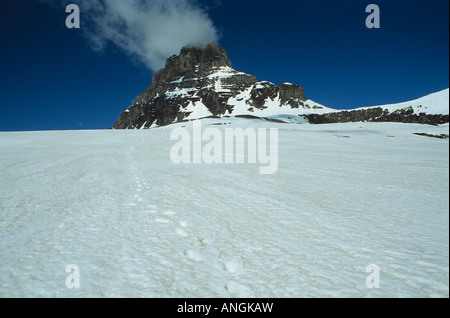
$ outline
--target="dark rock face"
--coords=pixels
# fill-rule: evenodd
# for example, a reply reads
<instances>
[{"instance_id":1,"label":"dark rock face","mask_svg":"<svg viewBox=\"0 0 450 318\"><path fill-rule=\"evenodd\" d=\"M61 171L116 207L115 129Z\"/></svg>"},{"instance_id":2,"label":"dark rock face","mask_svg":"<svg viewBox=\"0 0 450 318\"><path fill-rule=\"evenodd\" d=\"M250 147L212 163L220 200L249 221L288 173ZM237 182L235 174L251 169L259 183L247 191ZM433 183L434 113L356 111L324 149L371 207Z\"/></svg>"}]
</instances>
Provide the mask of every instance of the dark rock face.
<instances>
[{"instance_id":1,"label":"dark rock face","mask_svg":"<svg viewBox=\"0 0 450 318\"><path fill-rule=\"evenodd\" d=\"M286 104L287 103L293 108L298 108L299 106L303 106L303 102L307 100L302 87L288 83L283 83L281 84L280 85L280 93L279 91L281 105L282 104Z\"/></svg>"},{"instance_id":2,"label":"dark rock face","mask_svg":"<svg viewBox=\"0 0 450 318\"><path fill-rule=\"evenodd\" d=\"M231 64L228 58L226 51L216 43L211 43L204 48L196 47L183 47L179 55L175 55L167 59L165 68L155 73L153 77L153 85L170 81L177 77L191 78L197 75L197 76L208 75L210 68L221 67L231 67Z\"/></svg>"},{"instance_id":3,"label":"dark rock face","mask_svg":"<svg viewBox=\"0 0 450 318\"><path fill-rule=\"evenodd\" d=\"M259 109L263 109L267 108L264 105L267 98L274 100L278 96L279 88L275 84L268 82L261 82L254 86L253 87L250 93L250 98L247 102L249 105Z\"/></svg>"},{"instance_id":4,"label":"dark rock face","mask_svg":"<svg viewBox=\"0 0 450 318\"><path fill-rule=\"evenodd\" d=\"M371 109L367 109L350 111L335 112L323 114L312 114L304 115L310 123L316 124L331 123L344 123L348 122L369 121L369 119L373 119L378 118L383 114L383 109L379 108L375 108Z\"/></svg>"},{"instance_id":5,"label":"dark rock face","mask_svg":"<svg viewBox=\"0 0 450 318\"><path fill-rule=\"evenodd\" d=\"M371 108L356 110L335 112L323 114L309 114L304 116L310 123L317 124L335 123L358 122L393 122L414 123L434 125L438 125L449 122L449 115L437 115L421 113L415 115L413 108L411 107L401 109L391 112L380 107Z\"/></svg>"},{"instance_id":6,"label":"dark rock face","mask_svg":"<svg viewBox=\"0 0 450 318\"><path fill-rule=\"evenodd\" d=\"M134 104L118 117L113 129L122 129L148 128L154 124L160 126L183 120L191 114L193 109L200 101L214 117L233 113L234 106L229 103L231 98L245 99L245 104L251 108L265 109L266 100L275 100L282 97L284 102L295 108L301 106L301 101L306 99L300 86L282 84L280 88L273 83L265 82L259 82L255 76L236 71L232 67L225 50L215 42L202 47L185 47L181 50L179 55L175 55L167 59L165 67L154 74L152 85L144 92L138 96ZM245 92L249 93L241 98L236 97Z\"/></svg>"},{"instance_id":7,"label":"dark rock face","mask_svg":"<svg viewBox=\"0 0 450 318\"><path fill-rule=\"evenodd\" d=\"M226 95L224 96L219 93L212 90L205 89L201 89L198 94L202 103L209 106L208 107L209 111L215 116L219 116L225 114L225 113L227 109L227 101L229 96Z\"/></svg>"}]
</instances>

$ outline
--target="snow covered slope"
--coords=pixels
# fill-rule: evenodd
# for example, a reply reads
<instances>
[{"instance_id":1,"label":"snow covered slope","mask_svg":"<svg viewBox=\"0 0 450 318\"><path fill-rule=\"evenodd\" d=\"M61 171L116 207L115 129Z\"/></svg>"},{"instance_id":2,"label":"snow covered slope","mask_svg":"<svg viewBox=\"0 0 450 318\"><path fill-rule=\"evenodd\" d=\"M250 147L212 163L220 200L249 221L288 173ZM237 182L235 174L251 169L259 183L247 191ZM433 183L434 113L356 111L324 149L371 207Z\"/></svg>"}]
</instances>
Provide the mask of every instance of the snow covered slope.
<instances>
[{"instance_id":1,"label":"snow covered slope","mask_svg":"<svg viewBox=\"0 0 450 318\"><path fill-rule=\"evenodd\" d=\"M203 120L204 127L227 128L279 128L279 169L275 175L259 175L259 164L173 164L170 158L172 128L184 126L189 130L193 123L184 123L148 130L127 130L0 133L0 297L449 297L449 140L417 136L412 133L448 134L449 125L435 126L387 123L355 123L324 125L289 125L260 120L222 118ZM80 272L80 289L66 289L66 266L70 264L78 265ZM376 264L380 270L380 288L367 289L367 265Z\"/></svg>"},{"instance_id":2,"label":"snow covered slope","mask_svg":"<svg viewBox=\"0 0 450 318\"><path fill-rule=\"evenodd\" d=\"M272 100L268 98L265 102L265 109L255 109L249 111L247 101L251 99L250 94L252 87L234 98L230 99L228 103L233 106L233 112L225 115L237 116L235 115L252 115L262 117L280 118L287 121L287 115L301 117L306 114L323 114L342 111L337 109L331 108L318 103L308 98L304 103L307 107L297 108L291 108L289 105L280 103L279 96ZM449 114L449 88L441 91L424 96L415 100L400 103L383 105L361 107L351 110L363 110L377 108L381 108L391 113L400 110L406 109L410 107L413 108L415 114L425 113L433 115L444 114ZM207 110L201 113L194 113L186 119L196 119L212 115Z\"/></svg>"},{"instance_id":3,"label":"snow covered slope","mask_svg":"<svg viewBox=\"0 0 450 318\"><path fill-rule=\"evenodd\" d=\"M392 104L376 106L357 108L360 109L365 109L379 107L386 109L391 112L401 109L412 107L415 114L423 113L430 114L449 114L449 90L448 88L441 91L427 95L418 99L401 103Z\"/></svg>"},{"instance_id":4,"label":"snow covered slope","mask_svg":"<svg viewBox=\"0 0 450 318\"><path fill-rule=\"evenodd\" d=\"M447 89L410 101L401 103L377 106L365 107L356 109L325 112L321 114L317 113L311 113L303 115L308 122L316 124L331 123L360 122L370 121L377 122L393 122L416 123L434 125L444 124L449 122L449 89Z\"/></svg>"},{"instance_id":5,"label":"snow covered slope","mask_svg":"<svg viewBox=\"0 0 450 318\"><path fill-rule=\"evenodd\" d=\"M264 101L264 108L249 107L248 101L251 100L251 92L261 84L257 83L240 94L228 100L229 105L233 106L232 111L224 114L233 116L240 115L250 115L262 117L268 117L288 115L296 116L313 112L319 114L336 111L336 110L320 104L310 99L306 99L303 103L303 107L293 108L288 104L284 103L280 100L280 96L275 96L273 99L268 97ZM264 82L275 86L275 84L268 82ZM188 119L192 119L189 116Z\"/></svg>"}]
</instances>

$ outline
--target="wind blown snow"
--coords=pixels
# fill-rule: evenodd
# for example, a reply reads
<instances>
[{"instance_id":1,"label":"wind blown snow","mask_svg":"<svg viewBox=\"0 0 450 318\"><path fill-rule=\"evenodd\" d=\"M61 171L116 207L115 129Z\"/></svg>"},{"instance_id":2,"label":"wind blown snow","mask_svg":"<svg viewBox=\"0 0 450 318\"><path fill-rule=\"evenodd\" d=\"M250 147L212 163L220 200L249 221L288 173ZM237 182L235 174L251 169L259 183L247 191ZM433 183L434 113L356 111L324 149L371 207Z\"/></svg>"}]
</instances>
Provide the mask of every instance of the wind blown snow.
<instances>
[{"instance_id":1,"label":"wind blown snow","mask_svg":"<svg viewBox=\"0 0 450 318\"><path fill-rule=\"evenodd\" d=\"M170 132L173 127L128 131L80 131L0 133L0 297L449 297L449 140L418 136L411 133L448 134L448 125L438 127L407 124L381 123L356 123L313 126L271 123L267 121L223 118L205 120L204 124L224 124L228 127L275 127L279 129L279 171L274 175L258 175L259 164L173 164L170 160ZM80 268L80 289L66 288L66 267L71 263ZM380 288L366 288L366 266L374 264L380 268Z\"/></svg>"}]
</instances>

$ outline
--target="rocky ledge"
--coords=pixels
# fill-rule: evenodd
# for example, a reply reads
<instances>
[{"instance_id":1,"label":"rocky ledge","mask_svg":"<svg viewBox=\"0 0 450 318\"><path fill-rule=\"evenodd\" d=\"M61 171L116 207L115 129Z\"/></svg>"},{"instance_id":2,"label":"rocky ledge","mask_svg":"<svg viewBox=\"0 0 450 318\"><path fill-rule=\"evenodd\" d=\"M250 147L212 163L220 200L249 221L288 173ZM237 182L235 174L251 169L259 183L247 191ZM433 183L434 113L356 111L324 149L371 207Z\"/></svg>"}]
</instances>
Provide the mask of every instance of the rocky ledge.
<instances>
[{"instance_id":1,"label":"rocky ledge","mask_svg":"<svg viewBox=\"0 0 450 318\"><path fill-rule=\"evenodd\" d=\"M303 115L310 123L315 124L343 123L350 122L391 122L414 123L436 125L444 124L449 122L449 115L420 113L416 114L414 111L413 107L402 108L391 112L389 110L378 107L370 108L348 111L341 111L322 114L309 114Z\"/></svg>"}]
</instances>

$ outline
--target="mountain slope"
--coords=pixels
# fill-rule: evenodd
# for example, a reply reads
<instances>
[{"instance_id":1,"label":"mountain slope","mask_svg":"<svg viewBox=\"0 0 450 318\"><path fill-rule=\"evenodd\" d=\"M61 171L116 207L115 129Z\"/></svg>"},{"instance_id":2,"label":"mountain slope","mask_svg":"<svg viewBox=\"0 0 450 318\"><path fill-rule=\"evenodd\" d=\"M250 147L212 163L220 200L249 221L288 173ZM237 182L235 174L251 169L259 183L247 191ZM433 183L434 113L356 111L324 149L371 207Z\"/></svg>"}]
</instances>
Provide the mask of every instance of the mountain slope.
<instances>
[{"instance_id":1,"label":"mountain slope","mask_svg":"<svg viewBox=\"0 0 450 318\"><path fill-rule=\"evenodd\" d=\"M441 91L427 95L417 99L405 102L392 104L383 105L357 108L359 109L356 110L363 109L379 107L389 110L391 112L400 109L411 107L413 108L415 114L418 114L422 112L429 114L449 114L449 90L448 88Z\"/></svg>"},{"instance_id":2,"label":"mountain slope","mask_svg":"<svg viewBox=\"0 0 450 318\"><path fill-rule=\"evenodd\" d=\"M401 122L427 124L437 125L449 122L449 88L438 92L434 93L411 101L400 103L368 107L364 107L353 110L336 111L325 114L308 114L304 116L310 123L318 124L327 123L337 123L362 121L385 122Z\"/></svg>"}]
</instances>

